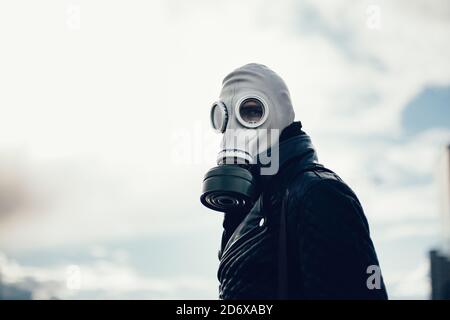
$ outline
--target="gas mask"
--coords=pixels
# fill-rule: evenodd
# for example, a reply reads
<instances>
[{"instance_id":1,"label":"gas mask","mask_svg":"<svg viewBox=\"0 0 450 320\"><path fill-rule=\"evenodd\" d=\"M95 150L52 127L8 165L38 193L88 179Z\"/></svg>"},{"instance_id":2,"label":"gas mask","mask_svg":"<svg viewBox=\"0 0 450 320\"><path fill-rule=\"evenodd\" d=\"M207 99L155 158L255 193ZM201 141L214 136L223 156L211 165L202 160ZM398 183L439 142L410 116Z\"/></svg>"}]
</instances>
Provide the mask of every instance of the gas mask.
<instances>
[{"instance_id":1,"label":"gas mask","mask_svg":"<svg viewBox=\"0 0 450 320\"><path fill-rule=\"evenodd\" d=\"M216 211L228 212L250 209L258 197L261 190L258 182L260 174L275 174L278 168L264 173L262 167L272 160L273 156L278 154L271 150L277 146L281 131L292 123L295 116L287 86L277 74L265 66L258 64L248 64L235 70L224 78L219 100L213 103L210 112L212 128L223 135L221 147L217 157L217 166L209 170L205 176L203 182L202 194L200 200L205 206Z\"/></svg>"}]
</instances>

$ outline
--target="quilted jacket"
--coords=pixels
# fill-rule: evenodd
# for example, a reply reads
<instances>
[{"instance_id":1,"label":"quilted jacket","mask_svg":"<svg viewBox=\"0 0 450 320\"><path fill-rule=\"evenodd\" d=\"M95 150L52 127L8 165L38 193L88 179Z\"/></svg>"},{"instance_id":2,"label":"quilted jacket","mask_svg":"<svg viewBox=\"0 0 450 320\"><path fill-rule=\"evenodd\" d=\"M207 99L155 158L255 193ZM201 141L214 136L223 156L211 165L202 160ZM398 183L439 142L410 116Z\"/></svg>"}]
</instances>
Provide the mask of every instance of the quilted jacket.
<instances>
[{"instance_id":1,"label":"quilted jacket","mask_svg":"<svg viewBox=\"0 0 450 320\"><path fill-rule=\"evenodd\" d=\"M355 194L337 174L318 163L317 155L309 137L301 128L301 124L296 122L282 132L280 139L280 168L276 176L261 176L263 190L259 198L249 212L235 212L225 213L221 248L219 252L219 267L217 275L220 283L219 294L220 299L388 299L374 246L370 237L369 228L362 206Z\"/></svg>"}]
</instances>

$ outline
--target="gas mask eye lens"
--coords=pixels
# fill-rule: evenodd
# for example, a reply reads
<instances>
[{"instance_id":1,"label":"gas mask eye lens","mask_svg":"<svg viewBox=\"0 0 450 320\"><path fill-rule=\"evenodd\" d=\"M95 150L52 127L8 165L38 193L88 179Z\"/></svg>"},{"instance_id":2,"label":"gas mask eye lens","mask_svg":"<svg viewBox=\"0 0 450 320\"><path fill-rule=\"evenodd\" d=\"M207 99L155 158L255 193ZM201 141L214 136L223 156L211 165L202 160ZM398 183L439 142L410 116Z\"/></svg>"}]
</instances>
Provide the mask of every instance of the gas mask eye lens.
<instances>
[{"instance_id":1,"label":"gas mask eye lens","mask_svg":"<svg viewBox=\"0 0 450 320\"><path fill-rule=\"evenodd\" d=\"M211 112L211 123L213 128L220 133L222 133L225 131L228 119L228 115L226 107L224 103L219 101L220 102L216 102L212 105Z\"/></svg>"},{"instance_id":2,"label":"gas mask eye lens","mask_svg":"<svg viewBox=\"0 0 450 320\"><path fill-rule=\"evenodd\" d=\"M252 124L258 123L262 118L264 114L264 108L261 102L255 99L246 99L241 105L239 110L241 118L246 122Z\"/></svg>"},{"instance_id":3,"label":"gas mask eye lens","mask_svg":"<svg viewBox=\"0 0 450 320\"><path fill-rule=\"evenodd\" d=\"M256 128L266 121L268 115L268 111L265 104L262 99L255 97L248 97L241 100L241 102L237 104L236 109L236 116L240 123L246 127L251 128Z\"/></svg>"}]
</instances>

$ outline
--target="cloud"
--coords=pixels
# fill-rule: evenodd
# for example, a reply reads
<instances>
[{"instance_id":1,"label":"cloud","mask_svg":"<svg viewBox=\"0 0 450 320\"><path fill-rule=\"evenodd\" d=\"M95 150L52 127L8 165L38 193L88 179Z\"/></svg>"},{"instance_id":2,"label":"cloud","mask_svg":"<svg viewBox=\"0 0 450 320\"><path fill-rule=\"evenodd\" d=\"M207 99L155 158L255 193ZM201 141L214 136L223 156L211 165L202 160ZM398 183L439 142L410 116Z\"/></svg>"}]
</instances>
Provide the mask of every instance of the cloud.
<instances>
[{"instance_id":1,"label":"cloud","mask_svg":"<svg viewBox=\"0 0 450 320\"><path fill-rule=\"evenodd\" d=\"M0 253L0 273L2 277L3 285L18 288L23 291L30 291L32 299L48 299L52 298L63 299L121 299L125 298L146 299L213 299L217 296L216 287L210 280L198 276L186 275L181 274L168 277L148 277L141 274L127 261L114 259L115 253L107 252L105 257L95 259L79 265L54 265L41 267L22 265Z\"/></svg>"},{"instance_id":2,"label":"cloud","mask_svg":"<svg viewBox=\"0 0 450 320\"><path fill-rule=\"evenodd\" d=\"M411 134L427 130L427 129L439 127L444 128L450 128L450 110L449 106L450 96L450 86L445 87L428 87L426 88L410 101L403 111L402 116L402 123L405 131Z\"/></svg>"},{"instance_id":3,"label":"cloud","mask_svg":"<svg viewBox=\"0 0 450 320\"><path fill-rule=\"evenodd\" d=\"M207 123L209 104L217 97L222 77L233 68L250 61L266 63L282 75L290 87L297 115L313 138L323 136L316 144L320 153L329 147L332 136L347 136L347 156L341 158L352 166L342 166L344 174L354 168L361 146L351 146L356 137L382 134L393 137L398 136L400 111L424 83L448 81L448 45L433 35L446 33L447 20L433 20L441 11L427 8L426 15L418 14L424 5L404 3L407 8L379 1L383 20L379 32L366 27L366 3L339 1L335 3L311 2L301 5L293 1L274 6L252 2L245 5L234 0L215 6L201 1L187 7L177 2L127 5L120 3L82 3L80 7L84 20L78 33L69 32L63 24L57 25L61 7L36 8L37 15L49 17L47 26L32 19L16 30L23 41L17 44L11 36L6 37L4 75L0 80L6 91L0 100L7 112L1 123L2 130L9 133L0 139L0 146L9 146L24 152L25 166L37 197L48 201L42 210L32 209L34 218L3 226L1 242L6 245L51 237L42 244L64 241L87 241L91 238L139 234L181 228L195 228L202 220L192 221L179 203L189 204L188 211L204 212L198 201L199 187L203 174L212 163L204 161L193 165L174 165L169 159L176 145L170 141L171 133L181 128L193 136L197 122ZM316 13L308 18L318 20L314 33L297 28L295 24L309 8ZM324 32L324 28L348 36L348 47L362 58L355 60L337 45L342 40ZM387 67L381 69L365 60L371 56ZM324 157L333 166L340 154ZM14 28L18 22L5 18L5 22ZM19 87L28 91L27 95L19 95ZM27 60L24 52L35 52ZM173 194L183 200L172 202ZM9 10L20 10L9 3ZM42 44L37 50L35 38ZM49 32L40 32L50 26Z\"/></svg>"},{"instance_id":4,"label":"cloud","mask_svg":"<svg viewBox=\"0 0 450 320\"><path fill-rule=\"evenodd\" d=\"M399 273L389 278L384 279L390 282L390 294L397 299L429 299L430 294L429 267L429 261L423 261L416 265L410 272Z\"/></svg>"},{"instance_id":5,"label":"cloud","mask_svg":"<svg viewBox=\"0 0 450 320\"><path fill-rule=\"evenodd\" d=\"M430 223L430 221L417 220L409 219L412 221L395 224L391 224L383 230L383 233L380 238L388 243L392 243L399 239L405 238L407 239L409 238L420 239L420 237L428 237L436 235L436 230L438 230L438 225L435 223Z\"/></svg>"}]
</instances>

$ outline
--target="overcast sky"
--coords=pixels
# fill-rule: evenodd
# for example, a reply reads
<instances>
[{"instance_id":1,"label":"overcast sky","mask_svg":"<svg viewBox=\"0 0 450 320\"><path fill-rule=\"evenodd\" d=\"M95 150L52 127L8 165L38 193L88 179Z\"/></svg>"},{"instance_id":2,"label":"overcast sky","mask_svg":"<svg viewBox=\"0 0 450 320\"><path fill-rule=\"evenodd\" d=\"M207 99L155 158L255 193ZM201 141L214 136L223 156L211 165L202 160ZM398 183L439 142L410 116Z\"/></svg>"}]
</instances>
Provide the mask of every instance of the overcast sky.
<instances>
[{"instance_id":1,"label":"overcast sky","mask_svg":"<svg viewBox=\"0 0 450 320\"><path fill-rule=\"evenodd\" d=\"M220 137L209 128L209 108L218 96L223 76L249 61L265 64L281 75L289 86L296 114L316 146L320 161L339 174L359 196L367 216L391 298L428 298L428 249L439 245L439 190L437 182L439 157L450 138L450 3L446 1L264 1L111 1L2 1L0 7L0 269L4 281L32 290L35 298L217 298L216 268L222 216L206 209L199 202L203 174L214 164ZM73 274L82 274L80 289L67 285Z\"/></svg>"}]
</instances>

